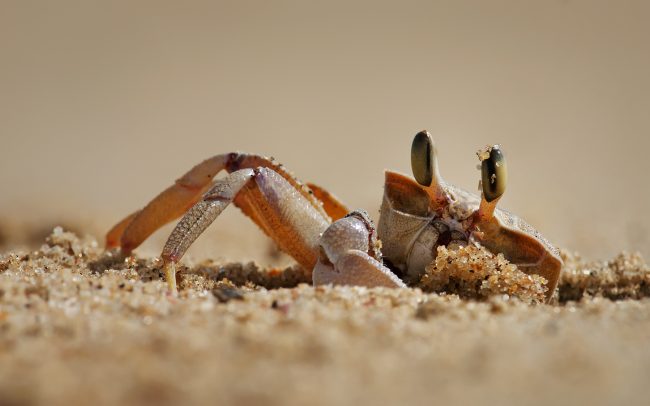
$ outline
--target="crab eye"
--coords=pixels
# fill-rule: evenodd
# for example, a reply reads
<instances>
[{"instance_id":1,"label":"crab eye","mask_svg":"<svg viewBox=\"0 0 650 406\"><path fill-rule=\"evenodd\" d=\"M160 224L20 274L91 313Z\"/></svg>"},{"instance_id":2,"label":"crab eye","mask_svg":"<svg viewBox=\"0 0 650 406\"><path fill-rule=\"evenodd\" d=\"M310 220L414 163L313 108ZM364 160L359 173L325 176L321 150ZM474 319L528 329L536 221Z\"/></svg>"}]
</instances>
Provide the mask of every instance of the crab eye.
<instances>
[{"instance_id":1,"label":"crab eye","mask_svg":"<svg viewBox=\"0 0 650 406\"><path fill-rule=\"evenodd\" d=\"M432 184L434 173L434 162L435 158L434 153L434 145L430 134L425 130L424 130L417 133L413 139L411 153L411 164L414 177L419 184L425 186L429 186Z\"/></svg>"},{"instance_id":2,"label":"crab eye","mask_svg":"<svg viewBox=\"0 0 650 406\"><path fill-rule=\"evenodd\" d=\"M487 202L491 202L501 197L505 191L507 180L507 173L505 156L501 150L499 145L494 145L489 152L489 156L482 160L481 168L482 174L482 184L483 196Z\"/></svg>"}]
</instances>

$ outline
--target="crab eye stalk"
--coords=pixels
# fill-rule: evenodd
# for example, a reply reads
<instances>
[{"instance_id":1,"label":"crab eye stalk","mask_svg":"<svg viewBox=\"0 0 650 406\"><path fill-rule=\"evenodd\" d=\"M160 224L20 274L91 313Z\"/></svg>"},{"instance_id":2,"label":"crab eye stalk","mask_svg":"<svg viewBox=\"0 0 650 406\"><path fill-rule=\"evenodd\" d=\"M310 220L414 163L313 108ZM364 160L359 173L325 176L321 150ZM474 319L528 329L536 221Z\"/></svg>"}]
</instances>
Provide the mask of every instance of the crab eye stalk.
<instances>
[{"instance_id":1,"label":"crab eye stalk","mask_svg":"<svg viewBox=\"0 0 650 406\"><path fill-rule=\"evenodd\" d=\"M505 191L507 180L507 172L505 156L498 145L494 145L489 152L489 156L483 160L481 165L482 179L482 190L484 199L488 202L492 202L500 198Z\"/></svg>"},{"instance_id":2,"label":"crab eye stalk","mask_svg":"<svg viewBox=\"0 0 650 406\"><path fill-rule=\"evenodd\" d=\"M507 180L507 171L505 158L503 153L498 145L497 144L485 151L479 151L478 155L481 160L481 180L482 196L479 208L476 214L479 222L488 221L490 222L495 220L494 212L498 201L505 191Z\"/></svg>"},{"instance_id":3,"label":"crab eye stalk","mask_svg":"<svg viewBox=\"0 0 650 406\"><path fill-rule=\"evenodd\" d=\"M411 151L411 164L413 173L415 178L418 183L424 186L430 186L433 181L434 176L435 154L435 149L431 135L425 130L424 130L417 133L413 139Z\"/></svg>"},{"instance_id":4,"label":"crab eye stalk","mask_svg":"<svg viewBox=\"0 0 650 406\"><path fill-rule=\"evenodd\" d=\"M445 189L443 185L444 183L439 173L435 145L432 137L428 131L424 130L417 133L413 139L411 151L411 163L413 175L418 183L426 188L427 192L438 205L446 205L448 201L448 197Z\"/></svg>"}]
</instances>

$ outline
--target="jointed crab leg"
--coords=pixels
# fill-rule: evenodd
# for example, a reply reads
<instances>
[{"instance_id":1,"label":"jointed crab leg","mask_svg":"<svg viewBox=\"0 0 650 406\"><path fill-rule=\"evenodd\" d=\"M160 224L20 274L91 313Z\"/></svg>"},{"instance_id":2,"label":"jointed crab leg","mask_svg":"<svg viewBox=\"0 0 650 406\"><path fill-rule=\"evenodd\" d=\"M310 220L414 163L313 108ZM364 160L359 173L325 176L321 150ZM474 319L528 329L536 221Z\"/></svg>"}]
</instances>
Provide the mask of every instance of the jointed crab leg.
<instances>
[{"instance_id":1,"label":"jointed crab leg","mask_svg":"<svg viewBox=\"0 0 650 406\"><path fill-rule=\"evenodd\" d=\"M127 255L160 227L179 217L201 198L204 192L211 186L213 177L224 168L228 161L228 155L219 155L202 162L194 167L172 185L158 195L141 210L133 215L132 221L124 228L121 235L113 229L109 233L112 241L107 240L107 246L117 240L123 253ZM124 223L126 219L120 222Z\"/></svg>"},{"instance_id":2,"label":"jointed crab leg","mask_svg":"<svg viewBox=\"0 0 650 406\"><path fill-rule=\"evenodd\" d=\"M327 213L333 221L340 219L346 216L349 212L348 208L336 198L329 192L321 187L312 183L307 183L307 185L312 192L315 197L323 203L323 208Z\"/></svg>"},{"instance_id":3,"label":"jointed crab leg","mask_svg":"<svg viewBox=\"0 0 650 406\"><path fill-rule=\"evenodd\" d=\"M253 169L243 169L232 173L222 180L216 181L209 191L203 195L202 199L187 211L168 238L161 255L163 260L168 261L177 262L194 241L221 213L234 199L237 195L253 177L254 173Z\"/></svg>"},{"instance_id":4,"label":"jointed crab leg","mask_svg":"<svg viewBox=\"0 0 650 406\"><path fill-rule=\"evenodd\" d=\"M125 230L133 220L140 212L142 210L138 210L131 214L113 226L106 235L105 239L106 241L105 245L107 249L110 249L119 247L121 238Z\"/></svg>"},{"instance_id":5,"label":"jointed crab leg","mask_svg":"<svg viewBox=\"0 0 650 406\"><path fill-rule=\"evenodd\" d=\"M219 215L231 202L239 203L243 211L248 215L278 244L281 249L289 254L301 265L307 269L312 269L316 263L318 255L318 241L320 236L330 223L329 217L316 207L287 180L272 169L259 167L254 169L244 169L235 171L226 177L215 182L213 187L186 213L170 235L161 255L164 262L170 289L175 290L175 265L193 242Z\"/></svg>"},{"instance_id":6,"label":"jointed crab leg","mask_svg":"<svg viewBox=\"0 0 650 406\"><path fill-rule=\"evenodd\" d=\"M325 216L329 213L333 217L340 216L338 209L343 206L326 192L319 194L324 201L324 208L314 195L279 164L270 159L257 155L241 153L229 153L214 156L198 164L179 179L171 186L154 198L145 208L132 214L120 222L109 231L106 238L106 248L115 248L119 245L122 250L127 255L160 227L184 214L187 210L200 200L202 195L212 186L214 176L224 169L231 173L240 169L253 168L270 168L286 180L295 190L299 194L312 205L315 210ZM260 220L248 206L244 198L234 202L261 227Z\"/></svg>"}]
</instances>

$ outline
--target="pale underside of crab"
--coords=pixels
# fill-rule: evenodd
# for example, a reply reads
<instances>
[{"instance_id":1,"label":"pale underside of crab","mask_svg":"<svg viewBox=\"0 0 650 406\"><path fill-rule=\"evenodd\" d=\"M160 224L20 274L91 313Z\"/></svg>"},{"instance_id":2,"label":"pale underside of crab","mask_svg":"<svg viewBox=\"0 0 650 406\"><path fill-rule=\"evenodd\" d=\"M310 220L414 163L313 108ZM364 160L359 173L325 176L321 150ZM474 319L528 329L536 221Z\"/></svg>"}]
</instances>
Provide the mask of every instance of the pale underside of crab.
<instances>
[{"instance_id":1,"label":"pale underside of crab","mask_svg":"<svg viewBox=\"0 0 650 406\"><path fill-rule=\"evenodd\" d=\"M362 210L350 211L326 190L313 184L303 184L282 166L273 160L258 155L243 153L219 154L198 164L144 207L118 223L106 234L107 249L118 248L127 256L155 231L165 224L182 216L165 244L161 256L170 290L176 293L176 265L196 238L232 203L236 206L303 267L312 270L313 285L327 284L394 287L405 287L422 275L426 266L434 260L439 244L451 247L473 244L480 244L495 254L500 253L526 273L540 275L548 281L547 299L554 292L562 266L558 251L532 227L516 216L495 207L505 188L507 175L504 156L496 144L480 154L482 177L480 197L444 182L439 174L435 146L429 132L423 131L415 135L411 151L411 161L415 180L396 172L386 171L384 194L377 231L368 215ZM228 173L224 178L214 179L223 169Z\"/></svg>"}]
</instances>

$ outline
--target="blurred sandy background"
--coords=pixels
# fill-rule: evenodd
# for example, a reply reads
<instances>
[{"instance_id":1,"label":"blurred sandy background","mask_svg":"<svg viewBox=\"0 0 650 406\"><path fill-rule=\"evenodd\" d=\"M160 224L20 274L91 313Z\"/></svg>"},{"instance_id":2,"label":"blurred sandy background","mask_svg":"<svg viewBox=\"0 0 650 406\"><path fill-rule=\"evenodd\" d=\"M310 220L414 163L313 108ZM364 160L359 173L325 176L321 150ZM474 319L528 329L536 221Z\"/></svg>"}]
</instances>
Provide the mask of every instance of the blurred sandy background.
<instances>
[{"instance_id":1,"label":"blurred sandy background","mask_svg":"<svg viewBox=\"0 0 650 406\"><path fill-rule=\"evenodd\" d=\"M638 250L650 257L650 190L648 186L650 134L650 3L645 1L460 1L382 2L238 1L0 1L0 221L6 224L71 223L99 237L113 223L145 202L198 161L216 153L241 150L276 156L301 178L326 186L352 207L365 207L376 217L385 167L408 172L411 135L425 127L433 133L439 145L441 170L449 181L475 191L479 175L474 151L488 143L502 143L509 160L510 182L502 205L523 216L557 244L593 258L607 258L621 249ZM236 209L226 213L192 251L195 257L259 258L260 246L247 244L263 237ZM142 249L158 253L169 226Z\"/></svg>"}]
</instances>

